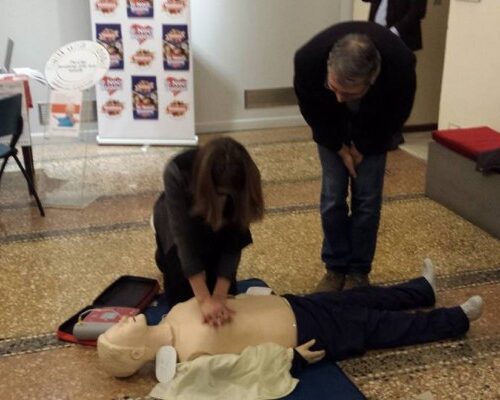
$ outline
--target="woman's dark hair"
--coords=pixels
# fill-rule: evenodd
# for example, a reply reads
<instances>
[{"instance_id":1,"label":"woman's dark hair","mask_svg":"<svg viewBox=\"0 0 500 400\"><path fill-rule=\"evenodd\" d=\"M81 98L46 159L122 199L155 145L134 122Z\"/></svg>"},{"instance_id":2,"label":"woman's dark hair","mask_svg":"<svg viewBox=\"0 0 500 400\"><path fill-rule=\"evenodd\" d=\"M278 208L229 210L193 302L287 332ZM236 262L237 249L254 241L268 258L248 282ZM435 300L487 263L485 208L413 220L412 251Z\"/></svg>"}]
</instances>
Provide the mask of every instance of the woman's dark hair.
<instances>
[{"instance_id":1,"label":"woman's dark hair","mask_svg":"<svg viewBox=\"0 0 500 400\"><path fill-rule=\"evenodd\" d=\"M263 218L264 210L264 204L262 192L260 172L246 149L239 143L233 139L226 137L211 140L201 147L197 152L193 168L193 201L192 214L201 216L213 230L218 230L224 226L232 226L242 229L248 228L251 223Z\"/></svg>"}]
</instances>

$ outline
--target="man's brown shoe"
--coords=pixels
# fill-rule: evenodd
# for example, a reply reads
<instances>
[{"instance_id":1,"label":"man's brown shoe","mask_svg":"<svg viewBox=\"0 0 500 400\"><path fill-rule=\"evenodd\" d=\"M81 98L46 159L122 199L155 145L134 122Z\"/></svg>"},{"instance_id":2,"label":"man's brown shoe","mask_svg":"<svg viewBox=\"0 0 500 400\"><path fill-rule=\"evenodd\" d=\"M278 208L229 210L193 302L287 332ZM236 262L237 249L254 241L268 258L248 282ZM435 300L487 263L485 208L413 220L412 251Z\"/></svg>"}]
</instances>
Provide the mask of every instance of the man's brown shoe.
<instances>
[{"instance_id":1,"label":"man's brown shoe","mask_svg":"<svg viewBox=\"0 0 500 400\"><path fill-rule=\"evenodd\" d=\"M352 289L358 287L362 287L369 286L370 284L368 274L362 273L354 273L346 275L345 283L343 287L343 290L347 290Z\"/></svg>"},{"instance_id":2,"label":"man's brown shoe","mask_svg":"<svg viewBox=\"0 0 500 400\"><path fill-rule=\"evenodd\" d=\"M314 292L336 292L341 291L344 285L345 278L345 274L335 271L328 270L323 277L316 286Z\"/></svg>"}]
</instances>

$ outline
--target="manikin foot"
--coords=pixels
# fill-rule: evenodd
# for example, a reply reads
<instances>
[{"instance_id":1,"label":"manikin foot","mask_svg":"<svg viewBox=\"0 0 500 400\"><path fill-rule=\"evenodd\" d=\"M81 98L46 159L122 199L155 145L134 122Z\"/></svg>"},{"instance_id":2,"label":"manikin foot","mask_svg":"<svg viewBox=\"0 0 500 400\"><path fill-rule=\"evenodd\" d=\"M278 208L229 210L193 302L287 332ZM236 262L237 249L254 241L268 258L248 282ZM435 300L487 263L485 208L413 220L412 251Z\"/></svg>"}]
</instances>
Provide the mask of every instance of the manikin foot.
<instances>
[{"instance_id":1,"label":"manikin foot","mask_svg":"<svg viewBox=\"0 0 500 400\"><path fill-rule=\"evenodd\" d=\"M478 319L481 315L483 311L483 307L484 303L482 298L477 295L471 297L464 303L460 306L466 315L470 322Z\"/></svg>"},{"instance_id":2,"label":"manikin foot","mask_svg":"<svg viewBox=\"0 0 500 400\"><path fill-rule=\"evenodd\" d=\"M429 258L425 258L423 264L423 268L422 275L428 282L432 288L433 290L435 296L436 294L436 277L435 270L434 266L432 262Z\"/></svg>"}]
</instances>

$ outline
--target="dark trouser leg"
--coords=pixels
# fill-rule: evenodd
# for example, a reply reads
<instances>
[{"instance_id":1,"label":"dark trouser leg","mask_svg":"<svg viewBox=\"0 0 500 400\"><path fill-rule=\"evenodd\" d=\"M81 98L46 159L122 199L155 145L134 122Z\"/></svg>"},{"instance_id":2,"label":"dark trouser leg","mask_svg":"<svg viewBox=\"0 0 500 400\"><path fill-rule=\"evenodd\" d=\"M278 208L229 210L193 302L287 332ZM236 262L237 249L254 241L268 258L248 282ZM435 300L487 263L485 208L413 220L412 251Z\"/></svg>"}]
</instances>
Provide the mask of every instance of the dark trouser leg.
<instances>
[{"instance_id":1,"label":"dark trouser leg","mask_svg":"<svg viewBox=\"0 0 500 400\"><path fill-rule=\"evenodd\" d=\"M328 317L324 317L322 321L322 328L319 332L320 348L325 348L329 356L336 361L363 354L366 350L403 346L429 342L457 337L467 331L469 327L469 321L460 307L434 309L429 312L389 311L349 305L339 305L329 310Z\"/></svg>"},{"instance_id":2,"label":"dark trouser leg","mask_svg":"<svg viewBox=\"0 0 500 400\"><path fill-rule=\"evenodd\" d=\"M322 168L322 185L320 203L321 218L324 237L323 242L321 256L324 263L331 269L340 272L344 272L348 265L351 251L351 245L349 239L349 235L350 227L348 206L346 200L347 196L349 176L346 168L337 153L318 144L318 152Z\"/></svg>"},{"instance_id":3,"label":"dark trouser leg","mask_svg":"<svg viewBox=\"0 0 500 400\"><path fill-rule=\"evenodd\" d=\"M433 306L435 303L435 296L432 288L426 279L421 277L409 281L401 284L385 287L369 286L356 288L346 291L331 293L315 293L305 296L314 300L316 299L325 305L333 307L339 305L348 305L381 310L405 310Z\"/></svg>"},{"instance_id":4,"label":"dark trouser leg","mask_svg":"<svg viewBox=\"0 0 500 400\"><path fill-rule=\"evenodd\" d=\"M386 153L379 155L366 156L357 169L357 178L351 180L351 220L350 229L351 253L349 273L370 273L372 261L375 253L382 201L382 196L386 159Z\"/></svg>"},{"instance_id":5,"label":"dark trouser leg","mask_svg":"<svg viewBox=\"0 0 500 400\"><path fill-rule=\"evenodd\" d=\"M431 342L456 337L466 332L469 328L469 321L461 308L457 306L452 308L441 308L433 310L429 312L422 312L418 311L414 313L393 311L385 311L371 310L368 316L365 333L366 349L372 349L387 348Z\"/></svg>"}]
</instances>

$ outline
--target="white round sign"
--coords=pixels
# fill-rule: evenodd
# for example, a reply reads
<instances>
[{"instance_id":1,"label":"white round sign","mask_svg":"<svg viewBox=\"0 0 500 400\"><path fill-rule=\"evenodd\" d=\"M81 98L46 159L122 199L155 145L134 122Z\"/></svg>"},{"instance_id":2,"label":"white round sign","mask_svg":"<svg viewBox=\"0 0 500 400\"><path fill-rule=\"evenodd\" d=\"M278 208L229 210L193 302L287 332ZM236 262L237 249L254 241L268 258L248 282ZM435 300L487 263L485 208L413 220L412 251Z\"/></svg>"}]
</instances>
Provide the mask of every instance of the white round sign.
<instances>
[{"instance_id":1,"label":"white round sign","mask_svg":"<svg viewBox=\"0 0 500 400\"><path fill-rule=\"evenodd\" d=\"M45 68L45 75L49 84L53 89L60 90L85 90L95 85L105 74L109 68L110 64L110 59L109 54L103 46L93 41L77 41L68 44L60 48L53 53L47 62Z\"/></svg>"}]
</instances>

